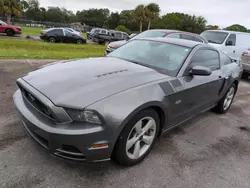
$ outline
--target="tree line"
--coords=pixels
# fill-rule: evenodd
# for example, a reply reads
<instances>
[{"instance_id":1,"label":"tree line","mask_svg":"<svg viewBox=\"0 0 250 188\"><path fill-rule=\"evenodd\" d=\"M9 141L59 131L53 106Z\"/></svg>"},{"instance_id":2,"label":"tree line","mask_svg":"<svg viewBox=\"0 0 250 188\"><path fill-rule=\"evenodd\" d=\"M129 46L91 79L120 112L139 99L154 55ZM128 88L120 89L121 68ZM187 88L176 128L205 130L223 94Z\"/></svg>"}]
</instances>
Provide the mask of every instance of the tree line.
<instances>
[{"instance_id":1,"label":"tree line","mask_svg":"<svg viewBox=\"0 0 250 188\"><path fill-rule=\"evenodd\" d=\"M158 4L154 3L150 3L147 5L139 5L134 9L128 10L124 10L120 12L111 12L108 8L99 9L91 8L91 9L74 12L65 8L55 7L51 7L45 8L40 6L39 0L0 0L0 16L6 16L9 23L10 23L12 18L21 17L21 18L36 21L62 23L68 23L79 22L90 26L104 28L121 30L129 33L132 31L142 31L148 29L174 29L196 33L200 33L209 28L218 29L218 26L206 26L207 21L204 17L175 12L160 16L160 8ZM224 29L229 30L248 32L247 28L238 24L235 24Z\"/></svg>"}]
</instances>

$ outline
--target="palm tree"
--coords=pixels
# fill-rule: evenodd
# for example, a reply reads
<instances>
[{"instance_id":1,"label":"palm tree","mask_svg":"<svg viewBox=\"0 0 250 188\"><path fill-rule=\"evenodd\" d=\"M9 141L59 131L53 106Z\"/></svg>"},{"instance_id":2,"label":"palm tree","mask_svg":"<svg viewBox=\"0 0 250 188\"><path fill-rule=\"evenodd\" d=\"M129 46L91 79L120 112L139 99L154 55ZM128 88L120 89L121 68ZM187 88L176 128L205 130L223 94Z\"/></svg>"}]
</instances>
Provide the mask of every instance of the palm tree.
<instances>
[{"instance_id":1,"label":"palm tree","mask_svg":"<svg viewBox=\"0 0 250 188\"><path fill-rule=\"evenodd\" d=\"M145 6L143 5L139 5L135 8L134 13L134 18L136 22L137 20L140 24L140 32L142 32L142 25L143 23L146 19L145 10Z\"/></svg>"},{"instance_id":2,"label":"palm tree","mask_svg":"<svg viewBox=\"0 0 250 188\"><path fill-rule=\"evenodd\" d=\"M0 12L5 15L7 16L7 23L10 24L12 15L16 16L20 16L22 11L22 2L21 4L20 0L0 0Z\"/></svg>"},{"instance_id":3,"label":"palm tree","mask_svg":"<svg viewBox=\"0 0 250 188\"><path fill-rule=\"evenodd\" d=\"M148 22L148 30L149 30L151 26L151 22L154 20L155 20L159 17L160 9L159 5L155 3L152 3L148 4L145 8L145 12L146 18Z\"/></svg>"}]
</instances>

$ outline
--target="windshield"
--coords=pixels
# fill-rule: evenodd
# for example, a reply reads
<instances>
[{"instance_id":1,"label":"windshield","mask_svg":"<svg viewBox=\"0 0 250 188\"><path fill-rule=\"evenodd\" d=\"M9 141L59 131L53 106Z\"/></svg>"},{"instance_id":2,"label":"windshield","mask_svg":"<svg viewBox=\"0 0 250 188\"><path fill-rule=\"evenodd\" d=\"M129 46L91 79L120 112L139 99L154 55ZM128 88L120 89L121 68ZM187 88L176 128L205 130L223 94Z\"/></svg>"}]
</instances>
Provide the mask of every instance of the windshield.
<instances>
[{"instance_id":1,"label":"windshield","mask_svg":"<svg viewBox=\"0 0 250 188\"><path fill-rule=\"evenodd\" d=\"M173 44L163 42L143 40L132 40L108 55L110 57L114 57L125 60L148 67L152 68L160 72L167 74L171 76L176 76L181 66L191 50L190 48Z\"/></svg>"},{"instance_id":2,"label":"windshield","mask_svg":"<svg viewBox=\"0 0 250 188\"><path fill-rule=\"evenodd\" d=\"M0 24L3 25L8 25L6 23L0 20Z\"/></svg>"},{"instance_id":3,"label":"windshield","mask_svg":"<svg viewBox=\"0 0 250 188\"><path fill-rule=\"evenodd\" d=\"M133 37L133 39L147 38L154 37L162 37L167 33L163 31L152 30L148 30L148 31L143 32Z\"/></svg>"},{"instance_id":4,"label":"windshield","mask_svg":"<svg viewBox=\"0 0 250 188\"><path fill-rule=\"evenodd\" d=\"M67 30L73 32L74 30L70 28L67 28Z\"/></svg>"},{"instance_id":5,"label":"windshield","mask_svg":"<svg viewBox=\"0 0 250 188\"><path fill-rule=\"evenodd\" d=\"M200 34L205 38L206 38L209 43L222 44L228 35L228 33L227 32L213 31L205 31L202 33Z\"/></svg>"}]
</instances>

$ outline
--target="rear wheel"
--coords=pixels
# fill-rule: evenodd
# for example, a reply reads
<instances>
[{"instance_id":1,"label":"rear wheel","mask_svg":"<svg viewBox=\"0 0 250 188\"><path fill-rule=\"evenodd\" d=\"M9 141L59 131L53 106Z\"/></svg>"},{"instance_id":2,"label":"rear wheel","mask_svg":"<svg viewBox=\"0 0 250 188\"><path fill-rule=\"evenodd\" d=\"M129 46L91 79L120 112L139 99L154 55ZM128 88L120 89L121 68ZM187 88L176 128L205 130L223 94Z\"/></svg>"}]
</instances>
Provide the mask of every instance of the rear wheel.
<instances>
[{"instance_id":1,"label":"rear wheel","mask_svg":"<svg viewBox=\"0 0 250 188\"><path fill-rule=\"evenodd\" d=\"M134 165L142 161L148 154L152 148L156 140L157 136L159 132L160 124L160 120L157 112L152 109L147 109L142 111L137 114L130 120L121 133L116 144L114 152L114 156L116 161L121 164L127 166Z\"/></svg>"},{"instance_id":2,"label":"rear wheel","mask_svg":"<svg viewBox=\"0 0 250 188\"><path fill-rule=\"evenodd\" d=\"M83 44L83 41L80 39L79 39L75 42L78 44Z\"/></svg>"},{"instance_id":3,"label":"rear wheel","mask_svg":"<svg viewBox=\"0 0 250 188\"><path fill-rule=\"evenodd\" d=\"M15 32L11 29L7 29L6 32L7 36L14 36Z\"/></svg>"},{"instance_id":4,"label":"rear wheel","mask_svg":"<svg viewBox=\"0 0 250 188\"><path fill-rule=\"evenodd\" d=\"M56 41L57 40L53 37L50 37L48 41L51 43L55 43Z\"/></svg>"},{"instance_id":5,"label":"rear wheel","mask_svg":"<svg viewBox=\"0 0 250 188\"><path fill-rule=\"evenodd\" d=\"M222 114L227 112L229 109L232 103L236 93L237 88L235 84L232 84L230 88L228 90L223 98L222 98L214 109L217 112Z\"/></svg>"}]
</instances>

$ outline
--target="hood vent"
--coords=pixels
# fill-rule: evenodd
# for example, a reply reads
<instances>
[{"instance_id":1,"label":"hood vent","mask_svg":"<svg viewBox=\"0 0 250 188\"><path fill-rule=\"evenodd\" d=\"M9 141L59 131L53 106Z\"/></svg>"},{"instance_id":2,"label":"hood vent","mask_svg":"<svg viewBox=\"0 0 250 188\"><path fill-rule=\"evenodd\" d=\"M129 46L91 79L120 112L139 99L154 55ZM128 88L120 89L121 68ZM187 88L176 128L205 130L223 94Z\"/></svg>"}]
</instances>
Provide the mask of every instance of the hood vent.
<instances>
[{"instance_id":1,"label":"hood vent","mask_svg":"<svg viewBox=\"0 0 250 188\"><path fill-rule=\"evenodd\" d=\"M101 77L115 74L128 71L127 69L122 69L124 70L120 70L106 73L95 76L97 77Z\"/></svg>"}]
</instances>

